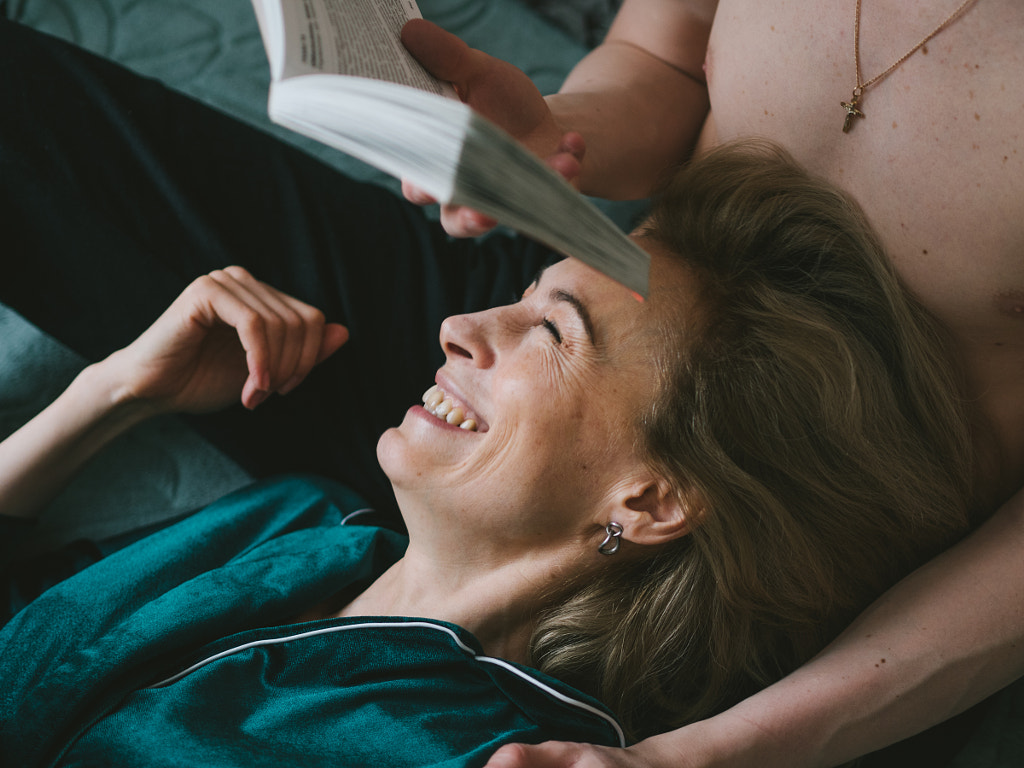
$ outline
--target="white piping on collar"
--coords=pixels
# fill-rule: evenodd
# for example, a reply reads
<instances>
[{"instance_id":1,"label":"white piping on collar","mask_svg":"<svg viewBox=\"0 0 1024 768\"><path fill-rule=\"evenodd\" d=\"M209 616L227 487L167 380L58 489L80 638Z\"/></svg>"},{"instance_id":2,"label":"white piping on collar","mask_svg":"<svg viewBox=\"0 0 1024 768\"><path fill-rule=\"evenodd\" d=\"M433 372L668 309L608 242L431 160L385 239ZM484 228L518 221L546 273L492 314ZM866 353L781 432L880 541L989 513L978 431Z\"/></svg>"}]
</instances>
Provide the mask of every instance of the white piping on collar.
<instances>
[{"instance_id":1,"label":"white piping on collar","mask_svg":"<svg viewBox=\"0 0 1024 768\"><path fill-rule=\"evenodd\" d=\"M366 622L318 628L283 636L252 641L216 653L157 683L146 687L147 690L165 687L178 681L204 666L221 659L253 648L278 644L351 629L383 629L424 628L442 632L448 635L462 651L477 661L494 665L509 671L560 702L589 713L605 721L614 729L621 747L627 747L624 733L614 717L587 703L566 695L536 679L523 670L502 659L479 655L460 638L457 633L448 627L424 621L404 622Z\"/></svg>"},{"instance_id":2,"label":"white piping on collar","mask_svg":"<svg viewBox=\"0 0 1024 768\"><path fill-rule=\"evenodd\" d=\"M353 519L361 515L375 513L375 509L367 507L355 510L345 515L338 525L343 526L348 524Z\"/></svg>"}]
</instances>

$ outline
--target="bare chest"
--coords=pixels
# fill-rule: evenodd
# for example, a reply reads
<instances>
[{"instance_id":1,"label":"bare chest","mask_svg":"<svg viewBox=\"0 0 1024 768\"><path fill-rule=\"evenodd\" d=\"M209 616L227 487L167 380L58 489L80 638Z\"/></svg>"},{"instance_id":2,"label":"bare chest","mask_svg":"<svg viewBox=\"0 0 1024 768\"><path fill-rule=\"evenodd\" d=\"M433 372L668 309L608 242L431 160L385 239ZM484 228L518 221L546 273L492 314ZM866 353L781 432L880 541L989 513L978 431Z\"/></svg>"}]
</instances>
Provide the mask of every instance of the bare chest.
<instances>
[{"instance_id":1,"label":"bare chest","mask_svg":"<svg viewBox=\"0 0 1024 768\"><path fill-rule=\"evenodd\" d=\"M854 54L855 1L725 0L719 3L708 54L707 70L712 109L708 142L762 135L781 144L808 168L851 192L868 214L905 282L953 332L968 363L972 386L992 418L1020 437L1006 437L1004 449L1024 462L1024 4L1011 0L980 0L883 79L866 88L848 134L842 130L857 77ZM960 5L961 0L862 0L860 39L861 82L870 80L904 55Z\"/></svg>"},{"instance_id":2,"label":"bare chest","mask_svg":"<svg viewBox=\"0 0 1024 768\"><path fill-rule=\"evenodd\" d=\"M777 140L809 168L852 192L867 212L907 282L944 315L969 286L973 299L994 308L995 295L1024 289L1024 43L1024 7L1019 3L982 0L884 79L866 89L849 134L841 130L857 75L854 63L854 2L843 0L797 3L784 0L727 0L720 4L711 41L708 69L714 123L719 141L755 134ZM935 2L864 0L861 30L862 80L881 72L930 32L961 0Z\"/></svg>"}]
</instances>

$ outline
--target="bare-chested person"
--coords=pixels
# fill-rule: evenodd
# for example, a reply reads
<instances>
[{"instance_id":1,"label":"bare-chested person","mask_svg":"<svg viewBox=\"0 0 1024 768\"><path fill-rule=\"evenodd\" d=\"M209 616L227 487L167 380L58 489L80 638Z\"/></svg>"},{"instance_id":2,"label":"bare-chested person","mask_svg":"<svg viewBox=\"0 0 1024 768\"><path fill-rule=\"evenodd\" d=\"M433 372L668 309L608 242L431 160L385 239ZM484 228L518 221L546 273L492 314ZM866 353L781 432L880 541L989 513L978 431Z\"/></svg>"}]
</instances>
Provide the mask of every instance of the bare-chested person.
<instances>
[{"instance_id":1,"label":"bare-chested person","mask_svg":"<svg viewBox=\"0 0 1024 768\"><path fill-rule=\"evenodd\" d=\"M761 136L780 143L808 168L851 192L866 210L905 282L950 329L964 366L968 389L984 417L978 442L985 500L993 515L972 536L889 591L825 652L792 675L723 714L621 751L562 744L505 748L490 766L832 766L903 739L961 711L1024 674L1024 362L1024 5L1014 0L869 0L746 0L626 0L604 44L574 69L560 93L542 100L516 72L421 23L406 28L406 44L437 74L456 83L464 99L505 126L587 193L613 198L643 197L666 172L700 148L740 137ZM476 234L490 222L469 210L448 210L443 218L453 234ZM855 63L855 21L859 12L859 79ZM870 83L853 99L856 85ZM414 189L406 196L425 202Z\"/></svg>"}]
</instances>

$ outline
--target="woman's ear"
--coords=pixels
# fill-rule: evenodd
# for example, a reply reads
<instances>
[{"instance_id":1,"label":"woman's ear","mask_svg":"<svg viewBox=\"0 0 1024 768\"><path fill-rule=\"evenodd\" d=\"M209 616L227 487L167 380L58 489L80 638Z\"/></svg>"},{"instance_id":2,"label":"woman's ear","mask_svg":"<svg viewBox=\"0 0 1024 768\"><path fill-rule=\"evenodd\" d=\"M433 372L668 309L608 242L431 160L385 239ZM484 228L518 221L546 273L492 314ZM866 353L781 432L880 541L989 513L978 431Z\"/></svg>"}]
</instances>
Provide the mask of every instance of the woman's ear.
<instances>
[{"instance_id":1,"label":"woman's ear","mask_svg":"<svg viewBox=\"0 0 1024 768\"><path fill-rule=\"evenodd\" d=\"M633 543L651 546L666 543L689 534L698 526L705 507L696 491L681 492L661 477L648 475L643 478L639 478L621 488L612 517L624 527L623 539Z\"/></svg>"}]
</instances>

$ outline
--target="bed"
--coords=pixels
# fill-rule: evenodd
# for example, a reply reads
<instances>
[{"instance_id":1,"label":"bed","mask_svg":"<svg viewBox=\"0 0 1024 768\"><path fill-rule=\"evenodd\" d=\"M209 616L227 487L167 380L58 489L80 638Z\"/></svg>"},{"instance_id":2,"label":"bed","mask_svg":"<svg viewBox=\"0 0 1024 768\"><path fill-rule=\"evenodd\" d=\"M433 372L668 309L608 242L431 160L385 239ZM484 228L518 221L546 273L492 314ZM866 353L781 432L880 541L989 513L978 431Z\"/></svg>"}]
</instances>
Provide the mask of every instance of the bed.
<instances>
[{"instance_id":1,"label":"bed","mask_svg":"<svg viewBox=\"0 0 1024 768\"><path fill-rule=\"evenodd\" d=\"M249 0L0 0L0 11L15 20L75 42L298 145L350 175L396 189L397 182L352 159L268 123L265 108L269 74ZM250 481L244 471L176 419L166 418L146 425L108 447L47 509L38 528L37 547L47 547L77 537L102 536L188 512ZM603 34L619 0L419 0L424 16L459 34L471 44L521 66L544 92L556 89L567 71ZM0 434L5 436L57 395L86 362L0 304ZM989 701L972 737L949 764L954 768L1024 766L1024 683L1017 683ZM608 206L607 211L622 224L635 214L635 207ZM917 762L903 755L886 764L905 765Z\"/></svg>"}]
</instances>

